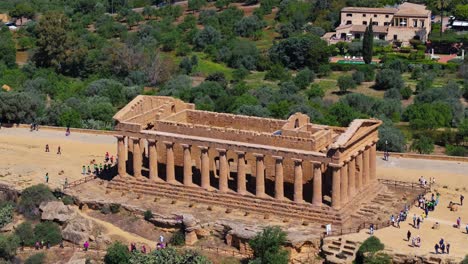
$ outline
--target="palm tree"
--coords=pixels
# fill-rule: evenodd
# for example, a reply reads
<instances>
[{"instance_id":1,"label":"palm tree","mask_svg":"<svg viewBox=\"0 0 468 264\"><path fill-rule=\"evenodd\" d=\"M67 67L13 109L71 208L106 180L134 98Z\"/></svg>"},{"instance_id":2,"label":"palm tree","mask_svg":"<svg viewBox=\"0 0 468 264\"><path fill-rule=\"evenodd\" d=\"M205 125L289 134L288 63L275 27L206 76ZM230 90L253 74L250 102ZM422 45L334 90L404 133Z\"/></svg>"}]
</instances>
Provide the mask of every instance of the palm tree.
<instances>
[{"instance_id":1,"label":"palm tree","mask_svg":"<svg viewBox=\"0 0 468 264\"><path fill-rule=\"evenodd\" d=\"M435 0L433 3L434 6L440 11L441 23L440 32L440 36L442 36L443 30L443 25L444 27L443 20L444 11L450 4L451 0Z\"/></svg>"}]
</instances>

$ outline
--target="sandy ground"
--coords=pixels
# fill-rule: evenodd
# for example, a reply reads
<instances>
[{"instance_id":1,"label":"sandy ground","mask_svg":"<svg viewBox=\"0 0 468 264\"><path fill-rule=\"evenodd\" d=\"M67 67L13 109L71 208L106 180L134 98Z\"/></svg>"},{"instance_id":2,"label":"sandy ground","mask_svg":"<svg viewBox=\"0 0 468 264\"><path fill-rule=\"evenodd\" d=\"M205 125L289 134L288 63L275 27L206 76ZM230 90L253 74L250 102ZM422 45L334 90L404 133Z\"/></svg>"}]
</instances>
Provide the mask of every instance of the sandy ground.
<instances>
[{"instance_id":1,"label":"sandy ground","mask_svg":"<svg viewBox=\"0 0 468 264\"><path fill-rule=\"evenodd\" d=\"M116 142L114 137L108 136L73 133L67 138L64 132L42 130L30 133L28 129L14 128L1 128L0 133L0 183L8 183L22 188L39 183L44 183L44 176L47 171L51 177L49 185L53 188L61 186L67 177L69 182L85 177L81 173L81 166L87 165L92 158L99 162L103 160L106 150L113 156L116 152ZM437 185L435 189L442 194L440 204L423 223L421 229L417 230L410 226L408 222L402 223L400 229L391 227L376 231L376 235L381 238L387 248L404 253L429 254L434 251L434 244L442 237L449 241L452 247L451 254L461 256L467 253L466 244L468 240L468 234L464 233L464 227L468 222L468 204L464 206L457 212L450 212L446 207L450 201L458 202L458 197L462 192L467 198L465 203L468 203L468 163L457 162L394 158L390 157L390 161L384 161L379 157L377 164L378 177L393 180L411 181L416 182L421 175L428 179L435 176ZM405 239L408 229L415 235L420 235L423 245L419 248L410 247ZM364 240L369 235L363 233L350 235L352 239ZM462 220L462 230L452 227L459 215ZM441 224L440 230L431 230L432 224L437 221ZM44 150L45 144L49 144L51 152L45 154ZM421 210L413 207L411 214L421 214ZM58 145L62 147L62 155L56 155ZM116 233L122 234L119 229ZM63 169L63 174L59 174Z\"/></svg>"}]
</instances>

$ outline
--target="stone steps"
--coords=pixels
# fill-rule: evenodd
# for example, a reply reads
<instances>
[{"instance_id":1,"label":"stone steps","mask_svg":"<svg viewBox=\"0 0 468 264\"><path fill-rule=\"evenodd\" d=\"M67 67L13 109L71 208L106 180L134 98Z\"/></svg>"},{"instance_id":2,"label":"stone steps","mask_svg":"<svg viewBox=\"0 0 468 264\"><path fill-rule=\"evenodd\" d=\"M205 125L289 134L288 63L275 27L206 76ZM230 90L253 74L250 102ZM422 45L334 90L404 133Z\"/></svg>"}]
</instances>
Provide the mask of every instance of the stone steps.
<instances>
[{"instance_id":1,"label":"stone steps","mask_svg":"<svg viewBox=\"0 0 468 264\"><path fill-rule=\"evenodd\" d=\"M281 216L300 218L321 224L326 223L331 223L338 226L342 225L339 213L328 208L316 207L303 204L296 204L286 201L279 201L272 199L263 199L252 196L241 196L234 193L223 193L206 191L198 187L192 187L173 185L165 183L151 182L128 179L114 179L109 183L108 188L112 190L128 192L129 191L136 193L156 196L160 196L171 199L184 200L191 202L199 202L228 208L237 209Z\"/></svg>"},{"instance_id":2,"label":"stone steps","mask_svg":"<svg viewBox=\"0 0 468 264\"><path fill-rule=\"evenodd\" d=\"M322 250L326 256L326 263L334 263L338 264L345 263L351 263L355 259L355 255L359 247L360 243L348 240L343 241L342 238L329 238L324 240L324 245L322 246Z\"/></svg>"}]
</instances>

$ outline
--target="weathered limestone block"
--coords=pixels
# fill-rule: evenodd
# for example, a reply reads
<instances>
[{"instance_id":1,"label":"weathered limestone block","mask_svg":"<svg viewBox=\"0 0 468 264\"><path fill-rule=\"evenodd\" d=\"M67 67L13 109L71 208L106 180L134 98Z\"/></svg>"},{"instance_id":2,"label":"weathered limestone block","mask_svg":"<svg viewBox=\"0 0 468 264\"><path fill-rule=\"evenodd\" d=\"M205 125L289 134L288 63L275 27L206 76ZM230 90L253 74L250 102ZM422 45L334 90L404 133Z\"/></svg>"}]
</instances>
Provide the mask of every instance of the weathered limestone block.
<instances>
[{"instance_id":1,"label":"weathered limestone block","mask_svg":"<svg viewBox=\"0 0 468 264\"><path fill-rule=\"evenodd\" d=\"M187 230L193 228L199 224L199 220L194 217L193 215L189 214L183 214L182 217L183 224Z\"/></svg>"},{"instance_id":2,"label":"weathered limestone block","mask_svg":"<svg viewBox=\"0 0 468 264\"><path fill-rule=\"evenodd\" d=\"M75 212L69 206L65 205L60 201L53 201L49 202L42 202L39 208L42 212L41 219L44 220L57 221L61 223L63 223L68 221L75 216Z\"/></svg>"},{"instance_id":3,"label":"weathered limestone block","mask_svg":"<svg viewBox=\"0 0 468 264\"><path fill-rule=\"evenodd\" d=\"M197 235L195 231L190 231L192 232L185 232L185 244L188 245L194 245L198 240Z\"/></svg>"},{"instance_id":4,"label":"weathered limestone block","mask_svg":"<svg viewBox=\"0 0 468 264\"><path fill-rule=\"evenodd\" d=\"M63 229L62 234L63 238L68 241L72 242L72 243L80 245L90 238L90 236L94 226L93 222L91 220L83 218L84 217L75 217L68 222L67 226Z\"/></svg>"}]
</instances>

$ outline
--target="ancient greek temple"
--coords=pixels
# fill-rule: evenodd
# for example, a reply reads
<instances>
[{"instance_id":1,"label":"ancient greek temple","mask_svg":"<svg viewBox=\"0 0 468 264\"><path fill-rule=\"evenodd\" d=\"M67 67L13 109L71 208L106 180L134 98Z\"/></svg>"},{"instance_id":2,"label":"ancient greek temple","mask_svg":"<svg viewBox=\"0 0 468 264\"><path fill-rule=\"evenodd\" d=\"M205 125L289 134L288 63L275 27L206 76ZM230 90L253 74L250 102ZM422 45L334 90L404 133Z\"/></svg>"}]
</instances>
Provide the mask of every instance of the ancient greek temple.
<instances>
[{"instance_id":1,"label":"ancient greek temple","mask_svg":"<svg viewBox=\"0 0 468 264\"><path fill-rule=\"evenodd\" d=\"M349 127L336 127L313 124L307 115L297 113L284 120L237 115L196 110L194 105L171 97L155 96L138 96L115 115L118 144L118 176L111 180L117 184L120 180L122 189L144 193L217 204L246 209L271 211L279 214L298 211L302 213L304 218L328 220L335 215L339 222L343 220L339 213L345 212L348 205L367 199L374 193L378 184L376 176L376 144L381 121L373 119L359 119L352 121Z\"/></svg>"}]
</instances>

